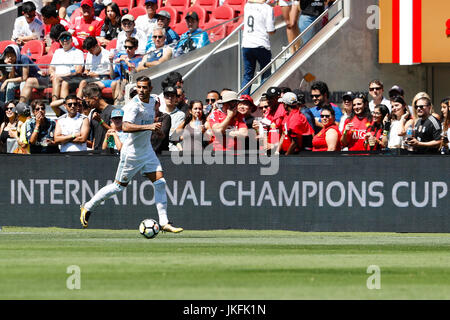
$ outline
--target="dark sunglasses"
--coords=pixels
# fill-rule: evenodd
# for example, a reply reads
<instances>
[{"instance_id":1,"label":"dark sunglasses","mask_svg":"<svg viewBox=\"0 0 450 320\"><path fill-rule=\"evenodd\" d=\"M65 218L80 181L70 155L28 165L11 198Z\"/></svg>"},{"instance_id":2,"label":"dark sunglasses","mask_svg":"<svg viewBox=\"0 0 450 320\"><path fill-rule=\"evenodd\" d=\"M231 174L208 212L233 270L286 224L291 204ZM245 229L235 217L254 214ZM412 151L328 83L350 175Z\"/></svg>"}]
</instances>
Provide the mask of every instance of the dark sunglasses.
<instances>
[{"instance_id":1,"label":"dark sunglasses","mask_svg":"<svg viewBox=\"0 0 450 320\"><path fill-rule=\"evenodd\" d=\"M71 40L71 37L69 36L65 36L67 37L62 37L58 40L61 41L67 41Z\"/></svg>"},{"instance_id":2,"label":"dark sunglasses","mask_svg":"<svg viewBox=\"0 0 450 320\"><path fill-rule=\"evenodd\" d=\"M331 115L322 115L319 117L324 118L331 118Z\"/></svg>"},{"instance_id":3,"label":"dark sunglasses","mask_svg":"<svg viewBox=\"0 0 450 320\"><path fill-rule=\"evenodd\" d=\"M417 109L427 107L430 105L426 104L424 105L415 105L415 109Z\"/></svg>"},{"instance_id":4,"label":"dark sunglasses","mask_svg":"<svg viewBox=\"0 0 450 320\"><path fill-rule=\"evenodd\" d=\"M319 98L321 95L322 94L316 95L311 94L311 98Z\"/></svg>"},{"instance_id":5,"label":"dark sunglasses","mask_svg":"<svg viewBox=\"0 0 450 320\"><path fill-rule=\"evenodd\" d=\"M205 99L206 103L214 103L216 100L217 99Z\"/></svg>"},{"instance_id":6,"label":"dark sunglasses","mask_svg":"<svg viewBox=\"0 0 450 320\"><path fill-rule=\"evenodd\" d=\"M36 106L35 111L45 111L45 107L37 107Z\"/></svg>"},{"instance_id":7,"label":"dark sunglasses","mask_svg":"<svg viewBox=\"0 0 450 320\"><path fill-rule=\"evenodd\" d=\"M136 48L133 46L124 46L125 49L131 49L129 50Z\"/></svg>"},{"instance_id":8,"label":"dark sunglasses","mask_svg":"<svg viewBox=\"0 0 450 320\"><path fill-rule=\"evenodd\" d=\"M158 36L154 35L151 37L157 39L155 38L160 39L161 39L165 36Z\"/></svg>"},{"instance_id":9,"label":"dark sunglasses","mask_svg":"<svg viewBox=\"0 0 450 320\"><path fill-rule=\"evenodd\" d=\"M7 110L14 110L14 107L9 107L7 108L5 109Z\"/></svg>"},{"instance_id":10,"label":"dark sunglasses","mask_svg":"<svg viewBox=\"0 0 450 320\"><path fill-rule=\"evenodd\" d=\"M378 91L382 89L382 87L373 87L368 89L370 90L368 91L371 91L378 90Z\"/></svg>"},{"instance_id":11,"label":"dark sunglasses","mask_svg":"<svg viewBox=\"0 0 450 320\"><path fill-rule=\"evenodd\" d=\"M67 103L67 106L71 107L73 106L77 106L80 104L76 103Z\"/></svg>"}]
</instances>

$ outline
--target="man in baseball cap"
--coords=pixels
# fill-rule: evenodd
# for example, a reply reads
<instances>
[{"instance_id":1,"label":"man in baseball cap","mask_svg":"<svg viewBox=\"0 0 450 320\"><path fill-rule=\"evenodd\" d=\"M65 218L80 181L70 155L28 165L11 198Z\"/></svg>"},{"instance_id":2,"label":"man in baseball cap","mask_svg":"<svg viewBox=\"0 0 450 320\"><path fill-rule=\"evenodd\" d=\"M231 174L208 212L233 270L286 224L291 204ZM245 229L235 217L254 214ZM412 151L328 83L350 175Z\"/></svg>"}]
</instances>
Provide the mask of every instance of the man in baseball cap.
<instances>
[{"instance_id":1,"label":"man in baseball cap","mask_svg":"<svg viewBox=\"0 0 450 320\"><path fill-rule=\"evenodd\" d=\"M188 31L181 35L180 40L177 45L175 49L175 57L180 55L208 45L210 43L208 35L206 32L199 28L199 19L198 15L195 11L191 10L186 13L185 19Z\"/></svg>"},{"instance_id":2,"label":"man in baseball cap","mask_svg":"<svg viewBox=\"0 0 450 320\"><path fill-rule=\"evenodd\" d=\"M165 44L167 45L175 42L179 40L180 38L178 34L170 27L171 16L170 13L164 10L160 10L155 16L157 20L157 25L160 27L165 29L166 33L166 39Z\"/></svg>"},{"instance_id":3,"label":"man in baseball cap","mask_svg":"<svg viewBox=\"0 0 450 320\"><path fill-rule=\"evenodd\" d=\"M147 13L146 15L142 15L136 18L136 28L141 31L148 37L151 35L153 29L157 24L156 15L156 11L158 8L157 0L146 0L145 2L145 6Z\"/></svg>"},{"instance_id":4,"label":"man in baseball cap","mask_svg":"<svg viewBox=\"0 0 450 320\"><path fill-rule=\"evenodd\" d=\"M81 5L82 15L75 18L74 22L69 25L69 30L76 39L77 39L81 47L85 39L89 36L99 37L100 35L103 24L103 20L95 15L94 5L92 0L82 0Z\"/></svg>"}]
</instances>

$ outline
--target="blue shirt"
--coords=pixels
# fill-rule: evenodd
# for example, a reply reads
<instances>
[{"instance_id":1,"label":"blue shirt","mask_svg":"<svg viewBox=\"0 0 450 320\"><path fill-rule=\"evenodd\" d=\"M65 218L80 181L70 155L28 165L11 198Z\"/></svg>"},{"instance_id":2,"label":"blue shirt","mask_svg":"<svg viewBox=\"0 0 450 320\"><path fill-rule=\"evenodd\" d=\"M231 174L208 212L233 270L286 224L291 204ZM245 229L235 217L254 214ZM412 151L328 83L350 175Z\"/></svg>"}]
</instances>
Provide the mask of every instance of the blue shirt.
<instances>
[{"instance_id":1,"label":"blue shirt","mask_svg":"<svg viewBox=\"0 0 450 320\"><path fill-rule=\"evenodd\" d=\"M330 103L335 113L335 122L339 123L341 119L342 115L342 112L339 107L332 103ZM320 114L321 114L322 107L313 107L309 109L312 113L315 119L319 121L317 122L321 122ZM315 128L315 133L317 133L319 132L321 128Z\"/></svg>"},{"instance_id":2,"label":"blue shirt","mask_svg":"<svg viewBox=\"0 0 450 320\"><path fill-rule=\"evenodd\" d=\"M181 37L175 49L175 57L180 55L208 45L210 43L209 38L207 33L199 28L193 32L188 31L181 35Z\"/></svg>"}]
</instances>

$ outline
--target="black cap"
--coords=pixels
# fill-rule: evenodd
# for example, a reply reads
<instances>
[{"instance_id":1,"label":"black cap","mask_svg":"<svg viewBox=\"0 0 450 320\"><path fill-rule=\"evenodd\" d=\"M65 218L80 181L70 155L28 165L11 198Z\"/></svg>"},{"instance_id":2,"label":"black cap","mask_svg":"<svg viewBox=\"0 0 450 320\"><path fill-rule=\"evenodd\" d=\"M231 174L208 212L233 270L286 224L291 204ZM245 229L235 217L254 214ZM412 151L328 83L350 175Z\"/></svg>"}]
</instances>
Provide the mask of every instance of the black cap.
<instances>
[{"instance_id":1,"label":"black cap","mask_svg":"<svg viewBox=\"0 0 450 320\"><path fill-rule=\"evenodd\" d=\"M348 91L344 93L342 97L343 99L344 101L346 97L350 99L351 100L353 100L354 94L352 91Z\"/></svg>"},{"instance_id":2,"label":"black cap","mask_svg":"<svg viewBox=\"0 0 450 320\"><path fill-rule=\"evenodd\" d=\"M65 31L63 32L59 35L58 40L59 40L63 37L67 36L72 37L72 35L69 31Z\"/></svg>"},{"instance_id":3,"label":"black cap","mask_svg":"<svg viewBox=\"0 0 450 320\"><path fill-rule=\"evenodd\" d=\"M277 97L281 95L281 92L280 88L276 87L270 87L265 94L269 99L272 98Z\"/></svg>"},{"instance_id":4,"label":"black cap","mask_svg":"<svg viewBox=\"0 0 450 320\"><path fill-rule=\"evenodd\" d=\"M194 11L190 11L186 14L185 19L190 18L192 18L198 21L199 19L198 14Z\"/></svg>"},{"instance_id":5,"label":"black cap","mask_svg":"<svg viewBox=\"0 0 450 320\"><path fill-rule=\"evenodd\" d=\"M164 90L163 93L166 94L177 94L177 89L176 91L175 87L171 86L167 86Z\"/></svg>"},{"instance_id":6,"label":"black cap","mask_svg":"<svg viewBox=\"0 0 450 320\"><path fill-rule=\"evenodd\" d=\"M398 96L396 95L404 96L404 91L400 86L396 85L394 85L389 91L389 96L391 97Z\"/></svg>"}]
</instances>

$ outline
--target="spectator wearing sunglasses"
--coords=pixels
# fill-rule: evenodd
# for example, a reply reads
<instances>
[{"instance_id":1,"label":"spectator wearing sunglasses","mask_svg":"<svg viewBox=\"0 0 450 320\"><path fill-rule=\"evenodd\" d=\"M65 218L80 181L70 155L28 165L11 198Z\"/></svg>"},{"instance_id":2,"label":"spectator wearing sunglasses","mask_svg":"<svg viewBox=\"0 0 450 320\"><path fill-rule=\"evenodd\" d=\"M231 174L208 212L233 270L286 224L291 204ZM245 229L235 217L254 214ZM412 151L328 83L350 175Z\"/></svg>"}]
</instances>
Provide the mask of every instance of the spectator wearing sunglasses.
<instances>
[{"instance_id":1,"label":"spectator wearing sunglasses","mask_svg":"<svg viewBox=\"0 0 450 320\"><path fill-rule=\"evenodd\" d=\"M144 55L145 53L145 49L147 41L147 35L141 30L136 28L134 18L131 14L127 14L121 17L121 27L122 31L120 31L117 37L116 51L116 55L120 56L121 55L126 55L127 53L125 48L125 44L126 40L130 37L136 38L138 41L138 47L136 51L137 54Z\"/></svg>"},{"instance_id":2,"label":"spectator wearing sunglasses","mask_svg":"<svg viewBox=\"0 0 450 320\"><path fill-rule=\"evenodd\" d=\"M341 151L341 144L340 142L341 138L341 134L337 125L336 126L334 109L329 106L322 107L321 115L321 119L323 124L323 127L320 132L313 137L313 152L330 151Z\"/></svg>"},{"instance_id":3,"label":"spectator wearing sunglasses","mask_svg":"<svg viewBox=\"0 0 450 320\"><path fill-rule=\"evenodd\" d=\"M369 95L370 95L372 99L369 104L370 111L373 112L375 106L381 104L382 104L388 107L390 113L392 109L390 100L386 99L383 94L384 94L384 86L383 84L380 80L377 79L373 80L369 83Z\"/></svg>"},{"instance_id":4,"label":"spectator wearing sunglasses","mask_svg":"<svg viewBox=\"0 0 450 320\"><path fill-rule=\"evenodd\" d=\"M54 133L56 125L55 121L52 120L46 117L46 109L45 102L41 100L34 100L31 104L31 110L35 117L25 123L26 127L26 135L27 141L30 146L30 154L41 153L59 153L59 149L57 145L54 141Z\"/></svg>"},{"instance_id":5,"label":"spectator wearing sunglasses","mask_svg":"<svg viewBox=\"0 0 450 320\"><path fill-rule=\"evenodd\" d=\"M329 105L334 109L335 113L335 121L338 126L342 116L342 112L338 106L328 101L330 95L328 87L326 83L321 81L317 81L312 84L310 94L311 92L311 97L314 105L311 109L316 121L315 133L319 132L323 126L321 122L321 118L320 118L322 106Z\"/></svg>"},{"instance_id":6,"label":"spectator wearing sunglasses","mask_svg":"<svg viewBox=\"0 0 450 320\"><path fill-rule=\"evenodd\" d=\"M83 115L78 112L78 108L80 103L79 99L74 95L68 95L65 99L64 105L66 109L67 113L60 117L59 117L55 127L55 135L54 139L55 143L60 145L60 150L62 153L67 152L87 151L87 141L90 130L88 117Z\"/></svg>"},{"instance_id":7,"label":"spectator wearing sunglasses","mask_svg":"<svg viewBox=\"0 0 450 320\"><path fill-rule=\"evenodd\" d=\"M36 7L34 3L30 1L28 1L22 4L22 16L15 19L11 40L16 42L17 45L22 46L29 41L38 39L43 40L45 33L44 27L44 23L36 17Z\"/></svg>"},{"instance_id":8,"label":"spectator wearing sunglasses","mask_svg":"<svg viewBox=\"0 0 450 320\"><path fill-rule=\"evenodd\" d=\"M206 116L208 116L213 109L216 104L216 103L220 98L220 93L216 90L210 90L207 94L205 101L204 108L203 106L203 111Z\"/></svg>"},{"instance_id":9,"label":"spectator wearing sunglasses","mask_svg":"<svg viewBox=\"0 0 450 320\"><path fill-rule=\"evenodd\" d=\"M153 41L155 48L143 56L142 60L136 70L141 71L158 65L162 63L171 59L172 55L172 48L165 45L166 33L165 29L160 27L156 27L153 31L151 37Z\"/></svg>"},{"instance_id":10,"label":"spectator wearing sunglasses","mask_svg":"<svg viewBox=\"0 0 450 320\"><path fill-rule=\"evenodd\" d=\"M343 133L342 132L341 143L342 147L348 147L348 151L364 151L365 147L364 145L367 129L370 125L372 121L372 116L370 110L368 106L368 101L366 95L360 93L355 96L353 100L352 107L352 111L349 118L346 120Z\"/></svg>"},{"instance_id":11,"label":"spectator wearing sunglasses","mask_svg":"<svg viewBox=\"0 0 450 320\"><path fill-rule=\"evenodd\" d=\"M413 103L413 107L417 116L417 120L414 129L414 136L407 141L408 145L413 146L415 150L414 153L423 154L430 154L437 153L441 144L441 133L442 131L440 122L432 115L432 103L430 99L426 97L421 97Z\"/></svg>"}]
</instances>

